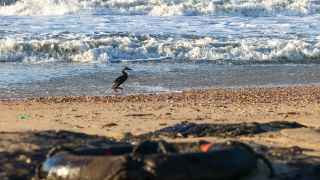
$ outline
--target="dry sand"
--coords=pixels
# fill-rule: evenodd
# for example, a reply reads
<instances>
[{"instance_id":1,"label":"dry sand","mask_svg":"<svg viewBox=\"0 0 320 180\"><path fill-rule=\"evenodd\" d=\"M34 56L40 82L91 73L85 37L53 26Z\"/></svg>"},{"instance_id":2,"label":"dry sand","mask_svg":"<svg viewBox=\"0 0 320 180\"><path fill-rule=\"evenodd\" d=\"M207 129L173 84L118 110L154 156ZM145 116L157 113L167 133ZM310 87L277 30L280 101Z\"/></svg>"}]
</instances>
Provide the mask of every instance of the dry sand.
<instances>
[{"instance_id":1,"label":"dry sand","mask_svg":"<svg viewBox=\"0 0 320 180\"><path fill-rule=\"evenodd\" d=\"M288 147L297 146L311 150L306 153L320 157L320 131L314 129L320 128L320 86L299 86L293 87L253 88L196 90L179 93L172 93L141 95L94 97L58 97L40 98L16 101L0 101L0 131L2 135L0 139L0 152L23 150L28 151L41 148L41 144L32 144L27 139L25 133L49 130L65 130L109 137L120 138L128 132L136 135L155 130L184 121L200 123L208 122L213 123L263 122L278 121L295 121L309 127L302 129L287 129L276 132L263 133L259 135L236 138L245 141L250 141L269 146ZM189 138L185 139L176 139L173 141L189 141L196 140L200 138ZM222 139L212 137L204 139L213 140Z\"/></svg>"}]
</instances>

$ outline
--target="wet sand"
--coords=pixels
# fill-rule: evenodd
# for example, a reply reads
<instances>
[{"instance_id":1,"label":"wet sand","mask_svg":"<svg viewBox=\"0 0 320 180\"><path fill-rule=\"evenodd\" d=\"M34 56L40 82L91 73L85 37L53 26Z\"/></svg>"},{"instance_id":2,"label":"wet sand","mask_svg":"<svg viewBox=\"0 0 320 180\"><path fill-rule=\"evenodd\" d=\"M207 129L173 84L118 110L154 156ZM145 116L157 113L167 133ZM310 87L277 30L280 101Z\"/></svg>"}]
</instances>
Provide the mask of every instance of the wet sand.
<instances>
[{"instance_id":1,"label":"wet sand","mask_svg":"<svg viewBox=\"0 0 320 180\"><path fill-rule=\"evenodd\" d=\"M58 131L62 130L118 139L122 138L125 134L130 133L137 135L152 131L184 121L200 123L229 123L252 122L288 121L297 122L306 126L306 128L290 129L264 133L252 136L243 136L232 138L246 142L252 142L271 147L287 148L295 146L309 150L303 153L320 158L320 86L299 86L295 87L251 88L197 90L178 93L98 97L58 97L38 98L16 101L0 101L0 133L0 152L15 152L20 151L29 152L33 150L38 150L44 147L48 148L54 144L34 143L35 139L30 140L29 134L51 130ZM222 141L226 139L215 137L189 137L187 138L168 139L172 141L192 141L203 139L214 141Z\"/></svg>"}]
</instances>

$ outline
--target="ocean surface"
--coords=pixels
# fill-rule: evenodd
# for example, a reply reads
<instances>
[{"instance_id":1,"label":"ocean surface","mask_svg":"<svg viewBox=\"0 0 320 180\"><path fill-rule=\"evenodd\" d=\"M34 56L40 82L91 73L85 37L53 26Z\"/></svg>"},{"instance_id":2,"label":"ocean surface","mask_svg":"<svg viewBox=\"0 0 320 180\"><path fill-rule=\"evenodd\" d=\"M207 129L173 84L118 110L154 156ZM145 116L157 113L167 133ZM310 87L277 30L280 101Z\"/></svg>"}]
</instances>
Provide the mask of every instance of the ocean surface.
<instances>
[{"instance_id":1,"label":"ocean surface","mask_svg":"<svg viewBox=\"0 0 320 180\"><path fill-rule=\"evenodd\" d=\"M110 89L112 81L117 77L124 66L132 68L128 80L124 85L123 94L176 91L187 89L215 87L287 86L309 84L319 84L320 80L320 0L0 0L0 99L21 98L40 96L93 95L103 96L113 94Z\"/></svg>"}]
</instances>

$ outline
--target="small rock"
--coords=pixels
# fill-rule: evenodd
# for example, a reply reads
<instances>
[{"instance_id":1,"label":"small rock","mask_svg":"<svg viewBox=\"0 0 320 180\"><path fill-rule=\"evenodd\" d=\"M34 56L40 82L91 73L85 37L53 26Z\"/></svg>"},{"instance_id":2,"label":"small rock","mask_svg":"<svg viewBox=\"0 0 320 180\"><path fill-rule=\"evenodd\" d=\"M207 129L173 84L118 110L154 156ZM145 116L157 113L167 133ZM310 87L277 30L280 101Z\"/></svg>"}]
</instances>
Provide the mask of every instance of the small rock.
<instances>
[{"instance_id":1,"label":"small rock","mask_svg":"<svg viewBox=\"0 0 320 180\"><path fill-rule=\"evenodd\" d=\"M102 128L111 127L118 126L118 124L111 122L112 123L108 123L102 126Z\"/></svg>"}]
</instances>

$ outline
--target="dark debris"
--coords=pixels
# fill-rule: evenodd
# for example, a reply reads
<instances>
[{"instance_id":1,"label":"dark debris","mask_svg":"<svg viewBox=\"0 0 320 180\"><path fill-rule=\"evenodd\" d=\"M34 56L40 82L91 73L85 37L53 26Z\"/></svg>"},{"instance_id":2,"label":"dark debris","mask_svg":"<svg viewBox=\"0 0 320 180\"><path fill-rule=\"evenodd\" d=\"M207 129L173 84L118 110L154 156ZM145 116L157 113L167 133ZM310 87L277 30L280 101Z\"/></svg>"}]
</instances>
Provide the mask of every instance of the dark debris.
<instances>
[{"instance_id":1,"label":"dark debris","mask_svg":"<svg viewBox=\"0 0 320 180\"><path fill-rule=\"evenodd\" d=\"M233 137L245 135L249 136L261 133L269 132L274 131L278 131L283 129L300 128L305 126L296 122L280 121L276 121L265 123L259 123L255 122L245 123L223 124L213 124L203 123L199 124L185 121L186 122L179 123L172 126L166 127L156 131L147 133L140 136L140 138L144 139L155 138L165 136L173 138L182 137L190 137L188 136L197 137L207 137L211 136L222 137Z\"/></svg>"}]
</instances>

